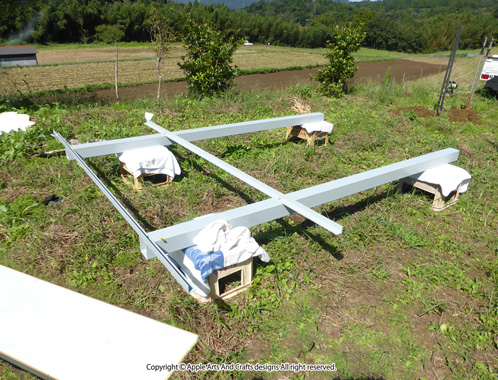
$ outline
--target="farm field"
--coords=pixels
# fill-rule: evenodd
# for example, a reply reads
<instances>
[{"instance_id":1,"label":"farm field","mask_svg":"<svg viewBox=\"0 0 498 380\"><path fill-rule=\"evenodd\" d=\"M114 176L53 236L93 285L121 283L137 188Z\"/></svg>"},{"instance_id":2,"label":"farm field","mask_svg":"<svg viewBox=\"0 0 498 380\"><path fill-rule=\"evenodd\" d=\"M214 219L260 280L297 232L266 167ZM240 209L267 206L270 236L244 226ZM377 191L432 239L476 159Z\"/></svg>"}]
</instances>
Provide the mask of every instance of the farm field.
<instances>
[{"instance_id":1,"label":"farm field","mask_svg":"<svg viewBox=\"0 0 498 380\"><path fill-rule=\"evenodd\" d=\"M431 112L437 102L444 73L438 67L448 63L445 56L410 56L410 62L431 64L431 75L420 75L420 66L414 72L418 80L400 81L397 69L386 75L389 62L357 83L352 92L337 100L318 96L312 85L300 79L281 87L239 87L220 98L165 97L159 102L141 96L114 103L97 98L94 91L60 95L55 103L46 103L41 97L1 97L0 112L15 111L29 114L36 123L30 132L0 136L0 265L4 265L126 309L198 334L201 338L184 363L280 363L335 364L338 372L175 372L172 379L328 379L333 378L432 379L498 379L498 195L495 189L498 178L498 102L479 86L470 111L476 118L455 118L465 104L478 60L459 57L455 63L453 79L460 84L455 96L447 96L443 113L438 118ZM327 147L322 142L310 148L302 140L285 141L285 130L275 130L195 143L204 149L284 193L291 192L449 147L461 150L456 164L473 175L470 187L451 208L437 213L429 209L434 197L413 189L398 194L395 181L314 209L344 226L343 234L335 236L297 214L252 228L252 235L272 258L268 265L256 260L252 288L225 303L199 304L183 290L158 260L144 260L136 234L74 161L68 161L64 155L44 156L43 152L62 148L50 135L54 128L66 138L85 142L151 134L151 130L143 125L145 111L155 113L154 122L172 131L321 111L334 126ZM147 231L170 226L206 214L227 210L267 198L262 194L178 146L171 147L183 171L167 188L149 187L139 194L121 180L117 158L113 155L87 160L90 166ZM292 51L288 58L282 50L260 54L276 65L295 59L311 60L317 53ZM0 360L0 378L34 380L35 376ZM65 201L49 207L41 202L52 193ZM45 67L83 67L109 64L111 79L113 62ZM390 54L367 52L369 62ZM397 56L398 68L409 66ZM153 60L129 61L146 65Z\"/></svg>"},{"instance_id":2,"label":"farm field","mask_svg":"<svg viewBox=\"0 0 498 380\"><path fill-rule=\"evenodd\" d=\"M32 67L12 68L0 70L0 94L24 94L46 90L53 90L79 88L89 85L101 85L107 83L113 83L115 68L115 49L111 47L98 47L100 48L56 49L49 49L41 48L38 57L42 65ZM259 45L241 47L234 56L234 64L243 70L282 69L297 67L310 67L322 65L328 63L322 54L324 49L304 49ZM153 53L149 47L119 47L119 84L124 85L156 82L157 75ZM163 60L161 67L162 76L165 81L177 80L185 76L178 65L184 52L183 47L175 45L168 58ZM412 58L406 54L374 51L370 49L364 49L357 54L358 62L384 61L388 60ZM424 57L421 61L433 65L441 65L445 67L448 59L436 57ZM426 76L436 73L434 68L421 73ZM381 76L386 73L383 68ZM405 65L410 62L405 60Z\"/></svg>"},{"instance_id":3,"label":"farm field","mask_svg":"<svg viewBox=\"0 0 498 380\"><path fill-rule=\"evenodd\" d=\"M446 65L430 63L422 61L414 61L403 59L358 63L359 69L350 83L358 84L373 81L377 82L381 81L389 70L393 79L400 83L411 80L416 80L438 74L445 69ZM316 82L311 81L310 75L316 75L319 67L307 69L278 71L273 73L244 75L235 78L235 86L238 91L265 90L280 90L297 85L316 86ZM120 89L120 99L137 99L157 96L157 83L151 83L124 87ZM187 81L176 81L162 84L161 88L162 96L174 96L187 92ZM95 90L95 95L99 99L112 101L116 99L114 88Z\"/></svg>"},{"instance_id":4,"label":"farm field","mask_svg":"<svg viewBox=\"0 0 498 380\"><path fill-rule=\"evenodd\" d=\"M115 46L110 46L106 47L89 45L88 47L81 45L73 48L62 45L54 47L37 47L39 50L38 58L41 64L60 64L90 62L105 61L114 61L115 57ZM275 54L289 52L287 51L315 54L319 55L323 53L324 49L299 49L284 47L260 45L255 45L251 46L241 46L238 50L236 54ZM131 47L125 46L119 46L119 57L124 60L131 59L137 60L154 58L154 53L149 44L140 44L144 46L135 46ZM168 57L178 58L185 54L183 46L179 44L173 44Z\"/></svg>"},{"instance_id":5,"label":"farm field","mask_svg":"<svg viewBox=\"0 0 498 380\"><path fill-rule=\"evenodd\" d=\"M89 85L99 85L105 83L113 83L114 79L115 65L114 61L115 51L111 48L94 49L42 50L40 54L40 59L43 64L50 62L55 64L9 69L0 71L0 87L3 94L36 92L43 90L53 90L69 88L79 88ZM326 63L325 57L308 49L288 49L272 47L267 48L263 46L258 48L248 47L241 48L234 56L234 64L244 70L264 69L266 68L275 69L300 66L314 66ZM120 48L120 57L124 60L119 63L119 82L125 84L154 82L157 78L155 62L150 48L145 47L141 48ZM184 53L181 47L175 46L169 58L162 61L161 70L164 81L183 78L184 74L178 66L181 61L180 56Z\"/></svg>"}]
</instances>

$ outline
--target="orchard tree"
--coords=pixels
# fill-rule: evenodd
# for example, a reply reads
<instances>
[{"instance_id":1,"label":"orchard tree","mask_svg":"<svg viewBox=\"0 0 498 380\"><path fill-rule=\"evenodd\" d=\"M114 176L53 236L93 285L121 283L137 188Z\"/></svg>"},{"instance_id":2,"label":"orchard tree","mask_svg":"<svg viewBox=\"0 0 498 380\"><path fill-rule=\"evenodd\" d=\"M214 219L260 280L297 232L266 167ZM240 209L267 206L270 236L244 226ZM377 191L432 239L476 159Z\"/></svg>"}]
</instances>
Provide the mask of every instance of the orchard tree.
<instances>
[{"instance_id":1,"label":"orchard tree","mask_svg":"<svg viewBox=\"0 0 498 380\"><path fill-rule=\"evenodd\" d=\"M115 46L116 53L115 58L115 87L116 97L119 101L118 82L118 46L117 42L121 40L125 35L124 31L124 27L120 25L107 25L103 24L105 25L100 25L95 28L96 34L96 38L106 43L110 43L114 42Z\"/></svg>"},{"instance_id":2,"label":"orchard tree","mask_svg":"<svg viewBox=\"0 0 498 380\"><path fill-rule=\"evenodd\" d=\"M161 96L161 87L162 77L160 67L162 59L170 52L172 43L175 39L175 35L172 29L167 26L167 18L159 14L158 10L154 7L152 7L149 13L148 18L145 23L150 35L152 43L152 49L154 50L156 58L156 67L158 78L158 85L157 100L159 100Z\"/></svg>"},{"instance_id":3,"label":"orchard tree","mask_svg":"<svg viewBox=\"0 0 498 380\"><path fill-rule=\"evenodd\" d=\"M318 71L316 76L311 75L311 79L320 82L318 90L321 94L330 97L338 97L347 91L347 86L346 81L352 77L358 68L355 64L352 54L360 49L361 43L365 37L365 33L361 28L355 28L350 25L342 27L336 26L335 31L335 38L331 41L327 41L327 50L324 55L331 63L325 68Z\"/></svg>"},{"instance_id":4,"label":"orchard tree","mask_svg":"<svg viewBox=\"0 0 498 380\"><path fill-rule=\"evenodd\" d=\"M215 30L208 24L198 24L188 17L182 37L186 54L182 59L183 63L179 63L180 68L184 71L187 78L189 92L202 96L209 96L220 95L232 87L234 83L234 78L238 76L239 72L237 67L231 65L233 61L233 55L242 41L237 39L233 36L225 37L222 32Z\"/></svg>"}]
</instances>

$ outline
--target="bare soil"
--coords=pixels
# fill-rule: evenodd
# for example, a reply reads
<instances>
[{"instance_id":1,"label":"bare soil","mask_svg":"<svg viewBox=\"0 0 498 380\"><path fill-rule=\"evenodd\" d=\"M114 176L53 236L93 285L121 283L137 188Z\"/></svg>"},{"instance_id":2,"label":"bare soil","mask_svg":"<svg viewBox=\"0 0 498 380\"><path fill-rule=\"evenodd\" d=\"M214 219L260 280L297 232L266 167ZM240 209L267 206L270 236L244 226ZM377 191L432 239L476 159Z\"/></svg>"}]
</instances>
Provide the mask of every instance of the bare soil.
<instances>
[{"instance_id":1,"label":"bare soil","mask_svg":"<svg viewBox=\"0 0 498 380\"><path fill-rule=\"evenodd\" d=\"M437 74L446 69L445 65L434 64L423 62L419 62L403 59L398 60L364 63L358 63L359 68L351 82L352 84L365 83L369 81L381 81L385 76L390 67L391 70L391 77L399 83L410 80L415 80L425 77ZM245 75L235 79L236 88L242 91L257 90L269 90L282 89L299 84L308 85L315 84L310 79L310 74L316 74L319 68L308 69L276 72L277 73ZM121 99L133 99L153 97L157 95L157 84L140 85L120 88L119 93ZM162 96L173 96L178 95L187 91L187 84L184 80L180 82L168 82L162 84ZM115 90L111 88L97 91L97 98L104 100L115 100Z\"/></svg>"},{"instance_id":2,"label":"bare soil","mask_svg":"<svg viewBox=\"0 0 498 380\"><path fill-rule=\"evenodd\" d=\"M435 117L435 113L433 109L432 111L425 107L420 106L416 106L414 107L407 107L396 109L392 111L393 113L398 115L402 112L413 112L415 116L420 117Z\"/></svg>"},{"instance_id":3,"label":"bare soil","mask_svg":"<svg viewBox=\"0 0 498 380\"><path fill-rule=\"evenodd\" d=\"M478 121L478 115L476 110L458 109L453 106L448 113L449 120L453 122L470 122L476 124Z\"/></svg>"}]
</instances>

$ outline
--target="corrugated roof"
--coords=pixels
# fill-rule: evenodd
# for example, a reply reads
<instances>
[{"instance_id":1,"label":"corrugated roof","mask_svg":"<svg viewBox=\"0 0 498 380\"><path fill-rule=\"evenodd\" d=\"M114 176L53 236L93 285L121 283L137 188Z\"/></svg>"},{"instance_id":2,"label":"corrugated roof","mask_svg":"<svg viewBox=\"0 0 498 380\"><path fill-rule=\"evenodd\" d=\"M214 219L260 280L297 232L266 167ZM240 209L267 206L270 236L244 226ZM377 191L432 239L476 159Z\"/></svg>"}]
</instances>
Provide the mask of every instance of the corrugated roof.
<instances>
[{"instance_id":1,"label":"corrugated roof","mask_svg":"<svg viewBox=\"0 0 498 380\"><path fill-rule=\"evenodd\" d=\"M5 56L33 54L37 54L38 52L34 47L30 46L9 46L7 47L0 47L0 56Z\"/></svg>"}]
</instances>

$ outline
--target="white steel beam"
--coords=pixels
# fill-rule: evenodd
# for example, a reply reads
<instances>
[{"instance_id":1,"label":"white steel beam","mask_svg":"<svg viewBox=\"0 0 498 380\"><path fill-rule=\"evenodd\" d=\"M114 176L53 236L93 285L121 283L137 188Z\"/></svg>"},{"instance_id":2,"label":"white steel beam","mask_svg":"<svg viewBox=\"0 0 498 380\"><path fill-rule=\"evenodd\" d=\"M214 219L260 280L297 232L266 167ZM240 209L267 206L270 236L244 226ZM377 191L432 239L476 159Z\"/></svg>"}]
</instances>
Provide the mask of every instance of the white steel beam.
<instances>
[{"instance_id":1,"label":"white steel beam","mask_svg":"<svg viewBox=\"0 0 498 380\"><path fill-rule=\"evenodd\" d=\"M171 132L189 142L256 132L281 128L308 123L324 121L324 113L313 113L311 114L299 115L245 122L193 129ZM165 146L175 144L170 139L163 135L150 135L148 136L143 136L84 144L72 146L73 150L79 154L82 158L86 158L119 153L129 150L159 145ZM75 158L67 157L71 160Z\"/></svg>"},{"instance_id":2,"label":"white steel beam","mask_svg":"<svg viewBox=\"0 0 498 380\"><path fill-rule=\"evenodd\" d=\"M339 199L409 176L417 174L429 169L458 160L459 151L452 148L446 149L350 176L284 195L287 198L308 207L313 207ZM192 245L193 238L207 225L214 220L223 219L235 226L243 226L250 227L284 217L293 213L295 211L273 198L216 214L183 223L148 233L148 236L167 252L171 252L182 249Z\"/></svg>"}]
</instances>

